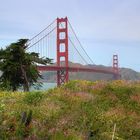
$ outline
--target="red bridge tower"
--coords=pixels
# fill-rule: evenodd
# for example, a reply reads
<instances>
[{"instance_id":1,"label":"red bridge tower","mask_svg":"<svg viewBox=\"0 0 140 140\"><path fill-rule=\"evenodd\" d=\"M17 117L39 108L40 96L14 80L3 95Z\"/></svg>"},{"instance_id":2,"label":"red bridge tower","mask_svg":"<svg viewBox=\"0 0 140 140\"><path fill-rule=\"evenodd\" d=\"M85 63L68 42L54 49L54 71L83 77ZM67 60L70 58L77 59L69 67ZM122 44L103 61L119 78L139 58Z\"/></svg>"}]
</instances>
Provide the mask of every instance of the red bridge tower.
<instances>
[{"instance_id":1,"label":"red bridge tower","mask_svg":"<svg viewBox=\"0 0 140 140\"><path fill-rule=\"evenodd\" d=\"M118 59L118 55L114 54L116 55L113 55L113 71L115 74L114 75L114 79L116 79L116 80L120 78L119 69Z\"/></svg>"},{"instance_id":2,"label":"red bridge tower","mask_svg":"<svg viewBox=\"0 0 140 140\"><path fill-rule=\"evenodd\" d=\"M57 66L62 66L62 60L63 62L63 66L67 67L64 69L63 67L62 69L57 71L57 85L59 86L65 83L69 80L68 64L68 21L67 17L65 18L57 18Z\"/></svg>"}]
</instances>

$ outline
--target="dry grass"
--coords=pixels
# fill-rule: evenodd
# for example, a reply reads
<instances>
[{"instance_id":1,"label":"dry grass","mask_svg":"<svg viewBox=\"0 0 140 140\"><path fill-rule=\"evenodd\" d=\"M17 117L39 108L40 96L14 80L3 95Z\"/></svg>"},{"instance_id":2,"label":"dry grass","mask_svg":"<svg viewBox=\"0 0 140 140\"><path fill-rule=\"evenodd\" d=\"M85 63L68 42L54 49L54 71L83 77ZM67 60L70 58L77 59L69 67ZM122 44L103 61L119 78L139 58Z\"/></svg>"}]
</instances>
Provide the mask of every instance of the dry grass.
<instances>
[{"instance_id":1,"label":"dry grass","mask_svg":"<svg viewBox=\"0 0 140 140\"><path fill-rule=\"evenodd\" d=\"M105 114L106 117L115 117L115 116L120 118L124 118L126 116L125 109L121 106L117 107L114 107L109 109Z\"/></svg>"},{"instance_id":2,"label":"dry grass","mask_svg":"<svg viewBox=\"0 0 140 140\"><path fill-rule=\"evenodd\" d=\"M131 95L131 99L134 101L136 101L139 105L140 103L140 93L138 93L134 95Z\"/></svg>"}]
</instances>

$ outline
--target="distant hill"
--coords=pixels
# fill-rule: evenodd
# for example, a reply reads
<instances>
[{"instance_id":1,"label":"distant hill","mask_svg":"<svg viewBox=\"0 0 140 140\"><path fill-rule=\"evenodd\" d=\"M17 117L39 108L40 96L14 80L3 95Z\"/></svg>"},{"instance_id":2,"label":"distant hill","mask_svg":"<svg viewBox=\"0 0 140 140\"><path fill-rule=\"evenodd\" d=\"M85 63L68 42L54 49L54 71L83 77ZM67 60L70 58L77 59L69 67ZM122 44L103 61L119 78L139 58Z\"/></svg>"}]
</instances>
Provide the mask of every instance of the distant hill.
<instances>
[{"instance_id":1,"label":"distant hill","mask_svg":"<svg viewBox=\"0 0 140 140\"><path fill-rule=\"evenodd\" d=\"M99 80L111 80L113 79L113 75L107 74L98 73L82 72L73 73L75 72L71 73L70 72L70 76L71 80L77 79L82 80L88 80L92 81ZM128 68L120 68L121 79L128 80L140 80L140 73ZM107 67L102 65L83 65L76 63L69 62L69 66L80 67L100 68L101 69L111 69L111 67ZM42 77L43 75L45 82L47 78L47 82L55 82L56 80L56 72L43 72L42 75ZM63 66L63 63L62 64Z\"/></svg>"}]
</instances>

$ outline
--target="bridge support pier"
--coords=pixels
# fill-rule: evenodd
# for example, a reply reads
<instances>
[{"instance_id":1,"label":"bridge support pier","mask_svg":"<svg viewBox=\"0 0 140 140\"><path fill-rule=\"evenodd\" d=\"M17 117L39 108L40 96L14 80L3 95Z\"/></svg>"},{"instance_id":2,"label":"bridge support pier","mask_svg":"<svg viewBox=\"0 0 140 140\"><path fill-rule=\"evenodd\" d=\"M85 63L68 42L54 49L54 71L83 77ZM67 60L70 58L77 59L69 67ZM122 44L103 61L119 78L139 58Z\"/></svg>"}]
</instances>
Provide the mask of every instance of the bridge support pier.
<instances>
[{"instance_id":1,"label":"bridge support pier","mask_svg":"<svg viewBox=\"0 0 140 140\"><path fill-rule=\"evenodd\" d=\"M58 82L57 80L57 85L59 86L63 84L68 81L68 75L67 70L63 69L58 71L57 72L57 78Z\"/></svg>"},{"instance_id":2,"label":"bridge support pier","mask_svg":"<svg viewBox=\"0 0 140 140\"><path fill-rule=\"evenodd\" d=\"M69 79L68 64L68 22L67 17L65 18L57 18L57 66L62 67L60 66L65 66L66 68L67 69L62 69L58 71L57 72L57 86L59 86L65 83L66 81L67 83Z\"/></svg>"}]
</instances>

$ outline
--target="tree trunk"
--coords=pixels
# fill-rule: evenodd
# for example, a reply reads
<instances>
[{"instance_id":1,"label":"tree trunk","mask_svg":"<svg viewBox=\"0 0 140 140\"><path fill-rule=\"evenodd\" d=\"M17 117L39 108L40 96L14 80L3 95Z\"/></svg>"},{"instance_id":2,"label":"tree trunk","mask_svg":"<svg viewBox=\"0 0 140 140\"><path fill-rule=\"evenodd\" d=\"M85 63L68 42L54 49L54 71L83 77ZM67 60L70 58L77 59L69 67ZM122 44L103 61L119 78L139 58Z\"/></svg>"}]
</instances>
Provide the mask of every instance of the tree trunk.
<instances>
[{"instance_id":1,"label":"tree trunk","mask_svg":"<svg viewBox=\"0 0 140 140\"><path fill-rule=\"evenodd\" d=\"M21 69L24 79L24 91L29 91L29 85L27 77L26 72L23 67L23 65L21 65Z\"/></svg>"},{"instance_id":2,"label":"tree trunk","mask_svg":"<svg viewBox=\"0 0 140 140\"><path fill-rule=\"evenodd\" d=\"M16 86L14 84L12 90L13 92L17 90Z\"/></svg>"}]
</instances>

